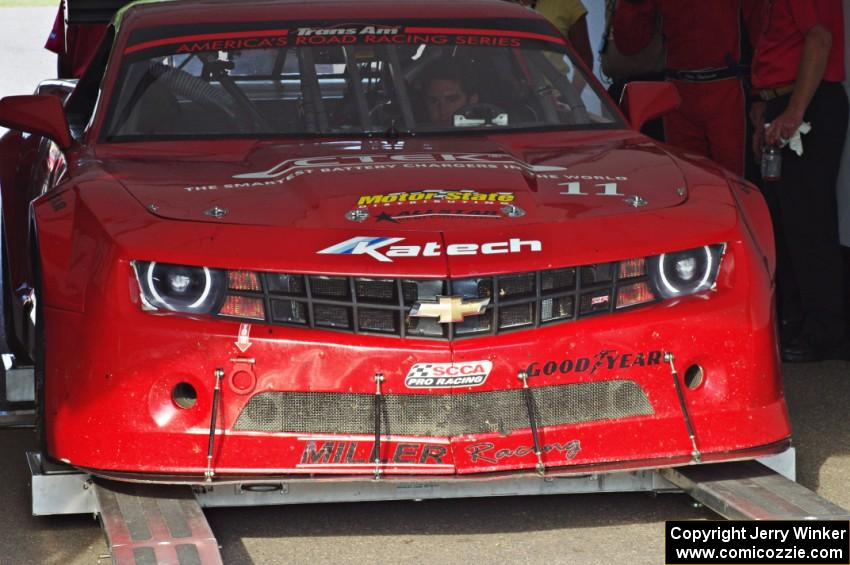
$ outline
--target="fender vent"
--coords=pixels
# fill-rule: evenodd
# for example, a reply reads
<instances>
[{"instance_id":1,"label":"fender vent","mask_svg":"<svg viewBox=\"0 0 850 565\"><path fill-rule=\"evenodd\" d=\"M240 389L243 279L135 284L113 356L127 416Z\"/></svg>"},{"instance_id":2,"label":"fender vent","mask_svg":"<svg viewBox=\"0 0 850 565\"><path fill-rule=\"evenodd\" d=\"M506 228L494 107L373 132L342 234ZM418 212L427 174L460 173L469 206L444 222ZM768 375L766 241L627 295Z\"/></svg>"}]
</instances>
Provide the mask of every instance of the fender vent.
<instances>
[{"instance_id":1,"label":"fender vent","mask_svg":"<svg viewBox=\"0 0 850 565\"><path fill-rule=\"evenodd\" d=\"M530 427L521 388L511 390L448 394L388 394L384 396L383 433L388 434L448 437L452 436L493 432L505 434ZM264 392L254 396L243 410L233 428L238 431L374 434L374 395L367 394L301 392ZM602 382L582 383L534 388L534 397L541 427L653 414L653 409L641 387L633 381L612 380Z\"/></svg>"}]
</instances>

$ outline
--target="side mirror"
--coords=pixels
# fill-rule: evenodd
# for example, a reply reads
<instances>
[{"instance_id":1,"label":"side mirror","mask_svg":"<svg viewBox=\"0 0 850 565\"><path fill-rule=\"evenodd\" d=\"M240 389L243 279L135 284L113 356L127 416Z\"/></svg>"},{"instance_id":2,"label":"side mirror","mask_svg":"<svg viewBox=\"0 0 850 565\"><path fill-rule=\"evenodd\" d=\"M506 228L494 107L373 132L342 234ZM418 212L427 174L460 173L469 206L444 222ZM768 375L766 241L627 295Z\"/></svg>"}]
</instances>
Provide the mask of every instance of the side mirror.
<instances>
[{"instance_id":1,"label":"side mirror","mask_svg":"<svg viewBox=\"0 0 850 565\"><path fill-rule=\"evenodd\" d=\"M36 94L41 95L51 95L60 99L64 103L73 91L79 79L48 79L39 83L36 90Z\"/></svg>"},{"instance_id":2,"label":"side mirror","mask_svg":"<svg viewBox=\"0 0 850 565\"><path fill-rule=\"evenodd\" d=\"M69 127L62 103L56 96L48 95L29 95L25 96L10 96L0 99L0 126L15 130L41 135L47 137L57 143L60 148L64 150L71 146L72 140Z\"/></svg>"},{"instance_id":3,"label":"side mirror","mask_svg":"<svg viewBox=\"0 0 850 565\"><path fill-rule=\"evenodd\" d=\"M676 86L669 82L645 82L635 81L626 85L621 98L620 105L628 119L631 126L636 130L640 130L645 123L678 108L682 102Z\"/></svg>"}]
</instances>

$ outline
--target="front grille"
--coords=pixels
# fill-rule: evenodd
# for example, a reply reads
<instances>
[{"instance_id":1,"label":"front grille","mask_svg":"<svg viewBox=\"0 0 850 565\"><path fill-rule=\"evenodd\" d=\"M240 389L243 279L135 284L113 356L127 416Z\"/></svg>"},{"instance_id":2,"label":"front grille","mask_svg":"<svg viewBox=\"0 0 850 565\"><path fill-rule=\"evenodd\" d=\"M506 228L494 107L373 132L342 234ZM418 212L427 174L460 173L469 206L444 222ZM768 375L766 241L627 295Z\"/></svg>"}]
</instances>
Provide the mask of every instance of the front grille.
<instances>
[{"instance_id":1,"label":"front grille","mask_svg":"<svg viewBox=\"0 0 850 565\"><path fill-rule=\"evenodd\" d=\"M637 270L627 261L557 269L467 278L429 279L380 278L264 273L258 279L260 288L254 291L230 289L229 295L262 299L265 306L265 322L270 324L296 326L364 334L449 340L508 332L566 322L593 315L614 312L626 306L619 303L636 284L646 286L647 276L642 262ZM436 302L438 297L460 296L464 300L489 299L485 312L466 316L461 323L441 323L435 318L410 316L411 311L417 303ZM240 319L231 313L223 317Z\"/></svg>"},{"instance_id":2,"label":"front grille","mask_svg":"<svg viewBox=\"0 0 850 565\"><path fill-rule=\"evenodd\" d=\"M530 428L528 414L522 389L454 394L384 394L382 417L382 434L450 437L466 434L495 433L507 434L515 430ZM374 395L365 394L304 392L265 392L253 396L236 421L235 429L239 431L374 434ZM641 387L633 381L613 380L604 382L581 383L534 388L534 397L539 426L552 426L653 414L653 409Z\"/></svg>"}]
</instances>

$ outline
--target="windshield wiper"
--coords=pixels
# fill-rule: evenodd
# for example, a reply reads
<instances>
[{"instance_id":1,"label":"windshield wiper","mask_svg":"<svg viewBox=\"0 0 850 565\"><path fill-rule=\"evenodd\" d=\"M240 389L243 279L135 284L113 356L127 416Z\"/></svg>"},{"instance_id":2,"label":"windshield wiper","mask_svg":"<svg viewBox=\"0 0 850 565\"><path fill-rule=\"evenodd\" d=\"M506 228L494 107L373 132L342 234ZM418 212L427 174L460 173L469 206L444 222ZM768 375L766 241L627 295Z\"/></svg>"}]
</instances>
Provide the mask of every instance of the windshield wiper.
<instances>
[{"instance_id":1,"label":"windshield wiper","mask_svg":"<svg viewBox=\"0 0 850 565\"><path fill-rule=\"evenodd\" d=\"M397 129L395 120L391 120L390 126L384 131L383 136L389 140L396 140L403 136L405 137L413 135L413 131L407 130L402 131Z\"/></svg>"}]
</instances>

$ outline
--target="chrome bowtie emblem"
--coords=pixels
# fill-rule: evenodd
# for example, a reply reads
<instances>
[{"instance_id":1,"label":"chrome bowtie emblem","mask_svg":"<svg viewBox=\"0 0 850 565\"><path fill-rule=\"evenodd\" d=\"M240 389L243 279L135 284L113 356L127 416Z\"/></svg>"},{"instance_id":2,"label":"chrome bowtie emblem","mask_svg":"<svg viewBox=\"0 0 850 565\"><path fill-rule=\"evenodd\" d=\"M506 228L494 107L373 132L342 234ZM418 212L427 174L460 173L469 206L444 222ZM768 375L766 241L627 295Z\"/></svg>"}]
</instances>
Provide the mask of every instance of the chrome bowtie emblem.
<instances>
[{"instance_id":1,"label":"chrome bowtie emblem","mask_svg":"<svg viewBox=\"0 0 850 565\"><path fill-rule=\"evenodd\" d=\"M438 296L435 301L419 301L413 307L410 313L410 317L418 317L439 318L438 323L453 323L462 322L466 316L477 316L483 314L490 300L489 298L480 299L466 300L459 296Z\"/></svg>"}]
</instances>

